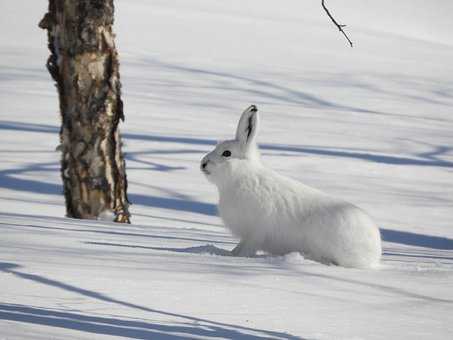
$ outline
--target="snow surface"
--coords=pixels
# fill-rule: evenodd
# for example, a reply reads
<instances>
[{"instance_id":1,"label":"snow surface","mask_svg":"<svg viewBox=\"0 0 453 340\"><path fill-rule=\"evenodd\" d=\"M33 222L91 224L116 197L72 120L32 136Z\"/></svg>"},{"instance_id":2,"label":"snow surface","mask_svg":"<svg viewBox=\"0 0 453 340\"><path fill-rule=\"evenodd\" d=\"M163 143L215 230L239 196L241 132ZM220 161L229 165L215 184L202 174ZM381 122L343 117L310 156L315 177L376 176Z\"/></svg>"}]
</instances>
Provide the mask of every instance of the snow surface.
<instances>
[{"instance_id":1,"label":"snow surface","mask_svg":"<svg viewBox=\"0 0 453 340\"><path fill-rule=\"evenodd\" d=\"M120 54L126 121L121 127L125 141L133 225L66 219L59 175L58 132L59 121L56 91L44 66L48 54L45 32L36 27L46 9L46 0L0 0L0 339L104 339L108 338L177 339L448 339L453 333L453 31L452 1L330 0L326 2L338 21L345 24L355 47L351 49L320 8L320 1L200 0L116 0L116 33ZM199 172L199 159L221 139L231 138L241 110L253 103L260 109L262 121L260 140L264 162L279 172L346 199L368 211L380 225L385 246L381 270L343 269L307 261L297 254L280 257L235 258L227 255L237 242L222 226L216 212L216 190Z\"/></svg>"}]
</instances>

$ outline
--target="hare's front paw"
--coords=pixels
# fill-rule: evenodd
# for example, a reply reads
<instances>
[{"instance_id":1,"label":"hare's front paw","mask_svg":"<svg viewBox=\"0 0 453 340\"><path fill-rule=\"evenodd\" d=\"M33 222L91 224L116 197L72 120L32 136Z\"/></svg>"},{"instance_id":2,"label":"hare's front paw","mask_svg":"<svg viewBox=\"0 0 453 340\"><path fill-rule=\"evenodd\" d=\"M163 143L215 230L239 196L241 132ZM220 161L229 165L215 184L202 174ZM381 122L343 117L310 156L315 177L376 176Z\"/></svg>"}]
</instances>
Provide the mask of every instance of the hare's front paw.
<instances>
[{"instance_id":1,"label":"hare's front paw","mask_svg":"<svg viewBox=\"0 0 453 340\"><path fill-rule=\"evenodd\" d=\"M233 256L240 257L254 257L256 254L257 250L253 245L251 242L247 242L246 240L241 240L235 248L231 251L231 255Z\"/></svg>"}]
</instances>

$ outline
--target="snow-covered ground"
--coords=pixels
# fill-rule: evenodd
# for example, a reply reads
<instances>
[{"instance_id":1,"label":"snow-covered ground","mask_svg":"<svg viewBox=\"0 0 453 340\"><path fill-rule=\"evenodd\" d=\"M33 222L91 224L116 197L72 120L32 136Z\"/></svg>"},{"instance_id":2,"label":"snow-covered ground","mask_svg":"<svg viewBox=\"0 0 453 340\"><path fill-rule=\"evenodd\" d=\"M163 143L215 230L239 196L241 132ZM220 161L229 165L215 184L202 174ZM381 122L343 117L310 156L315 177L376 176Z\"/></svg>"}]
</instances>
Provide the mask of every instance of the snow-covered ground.
<instances>
[{"instance_id":1,"label":"snow-covered ground","mask_svg":"<svg viewBox=\"0 0 453 340\"><path fill-rule=\"evenodd\" d=\"M345 24L355 46L351 49L321 9L320 1L204 0L116 0L116 31L121 64L126 120L123 125L133 225L66 219L59 175L58 133L59 119L56 91L44 66L48 53L45 33L36 27L46 9L46 0L0 1L0 298L0 339L83 339L112 338L165 339L448 339L453 333L453 31L452 1L328 0L327 4L338 21ZM385 246L381 270L359 270L320 265L293 254L283 257L234 258L226 255L237 241L222 227L216 212L216 189L198 172L199 160L220 139L231 138L240 112L251 103L258 105L262 120L260 139L264 163L284 174L344 198L367 210L380 225Z\"/></svg>"}]
</instances>

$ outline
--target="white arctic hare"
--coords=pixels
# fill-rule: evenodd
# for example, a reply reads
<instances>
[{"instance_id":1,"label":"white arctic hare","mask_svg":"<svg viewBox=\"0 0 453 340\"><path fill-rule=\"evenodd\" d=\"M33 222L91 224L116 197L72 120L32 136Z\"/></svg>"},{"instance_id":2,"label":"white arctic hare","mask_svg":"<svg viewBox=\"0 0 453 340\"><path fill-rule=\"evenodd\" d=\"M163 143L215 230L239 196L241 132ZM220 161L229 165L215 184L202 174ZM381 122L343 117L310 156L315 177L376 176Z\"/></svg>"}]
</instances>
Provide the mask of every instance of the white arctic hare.
<instances>
[{"instance_id":1,"label":"white arctic hare","mask_svg":"<svg viewBox=\"0 0 453 340\"><path fill-rule=\"evenodd\" d=\"M238 124L235 139L222 142L201 160L201 169L210 181L217 186L219 194L219 211L224 224L242 241L231 251L234 256L253 256L258 249L277 255L298 251L308 258L324 263L350 267L364 268L377 266L381 256L381 241L379 229L367 214L354 205L321 192L292 179L280 175L261 164L256 139L259 123L257 108L253 105L244 111Z\"/></svg>"}]
</instances>

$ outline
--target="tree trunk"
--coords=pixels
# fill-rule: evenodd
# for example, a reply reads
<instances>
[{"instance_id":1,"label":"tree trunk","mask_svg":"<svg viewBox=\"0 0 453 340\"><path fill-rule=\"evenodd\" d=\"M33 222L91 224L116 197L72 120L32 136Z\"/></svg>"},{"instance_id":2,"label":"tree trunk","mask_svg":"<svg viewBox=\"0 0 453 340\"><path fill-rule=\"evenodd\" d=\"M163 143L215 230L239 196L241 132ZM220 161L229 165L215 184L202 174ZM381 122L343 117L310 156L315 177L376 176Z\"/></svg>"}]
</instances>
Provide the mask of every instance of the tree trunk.
<instances>
[{"instance_id":1,"label":"tree trunk","mask_svg":"<svg viewBox=\"0 0 453 340\"><path fill-rule=\"evenodd\" d=\"M121 141L118 127L119 119L124 120L120 88L118 55L115 46L112 28L114 11L113 0L49 0L49 10L38 26L48 31L48 46L51 53L47 62L47 67L58 89L62 122L60 134L62 156L61 163L61 174L63 182L67 216L76 218L97 219L101 214L114 213L115 221L129 223L129 219L125 163L121 149Z\"/></svg>"}]
</instances>

